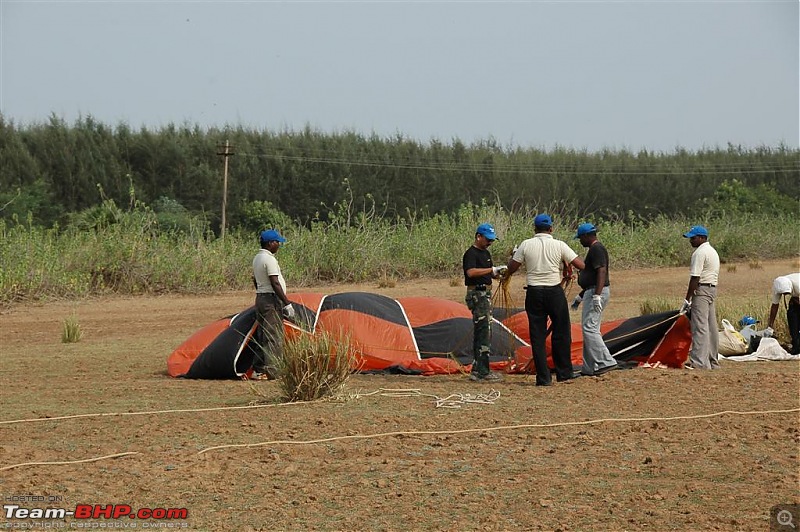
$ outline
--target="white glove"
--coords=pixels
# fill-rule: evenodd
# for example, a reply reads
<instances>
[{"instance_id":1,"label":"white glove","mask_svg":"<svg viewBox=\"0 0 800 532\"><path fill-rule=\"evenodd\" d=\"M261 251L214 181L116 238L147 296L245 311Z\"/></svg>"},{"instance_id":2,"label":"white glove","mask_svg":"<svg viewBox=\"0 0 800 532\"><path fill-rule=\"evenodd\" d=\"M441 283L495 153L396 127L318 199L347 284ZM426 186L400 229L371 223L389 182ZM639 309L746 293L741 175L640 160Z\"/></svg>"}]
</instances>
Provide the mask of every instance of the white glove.
<instances>
[{"instance_id":1,"label":"white glove","mask_svg":"<svg viewBox=\"0 0 800 532\"><path fill-rule=\"evenodd\" d=\"M767 327L763 332L762 336L765 338L770 338L774 336L774 331L771 327Z\"/></svg>"},{"instance_id":2,"label":"white glove","mask_svg":"<svg viewBox=\"0 0 800 532\"><path fill-rule=\"evenodd\" d=\"M294 308L291 304L287 304L289 305L284 306L282 310L284 317L291 319L295 317L295 312Z\"/></svg>"},{"instance_id":3,"label":"white glove","mask_svg":"<svg viewBox=\"0 0 800 532\"><path fill-rule=\"evenodd\" d=\"M501 266L496 266L492 267L492 271L493 277L500 277L504 276L507 272L508 270L507 266L503 265Z\"/></svg>"},{"instance_id":4,"label":"white glove","mask_svg":"<svg viewBox=\"0 0 800 532\"><path fill-rule=\"evenodd\" d=\"M577 310L579 307L582 301L582 297L581 295L577 295L573 300L570 306L571 306L572 310Z\"/></svg>"},{"instance_id":5,"label":"white glove","mask_svg":"<svg viewBox=\"0 0 800 532\"><path fill-rule=\"evenodd\" d=\"M601 295L594 294L592 297L593 310L596 312L602 312L603 307L602 304L602 297Z\"/></svg>"},{"instance_id":6,"label":"white glove","mask_svg":"<svg viewBox=\"0 0 800 532\"><path fill-rule=\"evenodd\" d=\"M691 302L687 301L689 300L684 300L684 301L679 311L682 315L690 311L691 307Z\"/></svg>"}]
</instances>

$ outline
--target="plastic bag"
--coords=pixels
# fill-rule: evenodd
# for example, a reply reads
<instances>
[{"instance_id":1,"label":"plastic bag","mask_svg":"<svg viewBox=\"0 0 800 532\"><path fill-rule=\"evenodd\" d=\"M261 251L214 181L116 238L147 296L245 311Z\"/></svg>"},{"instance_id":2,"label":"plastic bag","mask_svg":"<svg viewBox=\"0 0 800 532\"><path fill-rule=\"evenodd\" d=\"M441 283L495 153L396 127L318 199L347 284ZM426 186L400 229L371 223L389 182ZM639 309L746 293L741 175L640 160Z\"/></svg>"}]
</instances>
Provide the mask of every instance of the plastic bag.
<instances>
[{"instance_id":1,"label":"plastic bag","mask_svg":"<svg viewBox=\"0 0 800 532\"><path fill-rule=\"evenodd\" d=\"M726 356L744 355L748 352L749 343L733 326L728 320L724 319L722 321L723 328L719 333L719 354Z\"/></svg>"}]
</instances>

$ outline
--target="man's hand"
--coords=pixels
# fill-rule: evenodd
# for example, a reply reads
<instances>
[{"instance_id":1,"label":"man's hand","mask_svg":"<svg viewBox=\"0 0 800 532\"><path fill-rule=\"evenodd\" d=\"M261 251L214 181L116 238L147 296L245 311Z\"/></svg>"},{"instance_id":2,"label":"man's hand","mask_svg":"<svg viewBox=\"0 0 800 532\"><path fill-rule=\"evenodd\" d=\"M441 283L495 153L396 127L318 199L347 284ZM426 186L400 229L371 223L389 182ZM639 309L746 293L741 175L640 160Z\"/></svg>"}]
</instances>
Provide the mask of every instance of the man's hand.
<instances>
[{"instance_id":1,"label":"man's hand","mask_svg":"<svg viewBox=\"0 0 800 532\"><path fill-rule=\"evenodd\" d=\"M603 307L602 302L602 296L597 294L593 294L595 295L592 295L592 300L593 310L596 312L602 312Z\"/></svg>"},{"instance_id":2,"label":"man's hand","mask_svg":"<svg viewBox=\"0 0 800 532\"><path fill-rule=\"evenodd\" d=\"M691 308L691 304L692 303L685 299L679 311L681 314L685 314L689 312Z\"/></svg>"},{"instance_id":3,"label":"man's hand","mask_svg":"<svg viewBox=\"0 0 800 532\"><path fill-rule=\"evenodd\" d=\"M293 319L295 316L295 312L294 308L291 304L287 304L289 305L284 306L282 312L283 312L283 316L288 319Z\"/></svg>"},{"instance_id":4,"label":"man's hand","mask_svg":"<svg viewBox=\"0 0 800 532\"><path fill-rule=\"evenodd\" d=\"M581 295L577 295L573 300L570 306L572 310L577 310L579 307L582 301L582 297Z\"/></svg>"},{"instance_id":5,"label":"man's hand","mask_svg":"<svg viewBox=\"0 0 800 532\"><path fill-rule=\"evenodd\" d=\"M765 338L770 338L774 336L774 331L771 327L767 327L763 332L763 335L761 335Z\"/></svg>"},{"instance_id":6,"label":"man's hand","mask_svg":"<svg viewBox=\"0 0 800 532\"><path fill-rule=\"evenodd\" d=\"M492 271L493 277L502 277L506 275L508 271L508 270L507 266L503 265L501 266L496 266L492 267Z\"/></svg>"}]
</instances>

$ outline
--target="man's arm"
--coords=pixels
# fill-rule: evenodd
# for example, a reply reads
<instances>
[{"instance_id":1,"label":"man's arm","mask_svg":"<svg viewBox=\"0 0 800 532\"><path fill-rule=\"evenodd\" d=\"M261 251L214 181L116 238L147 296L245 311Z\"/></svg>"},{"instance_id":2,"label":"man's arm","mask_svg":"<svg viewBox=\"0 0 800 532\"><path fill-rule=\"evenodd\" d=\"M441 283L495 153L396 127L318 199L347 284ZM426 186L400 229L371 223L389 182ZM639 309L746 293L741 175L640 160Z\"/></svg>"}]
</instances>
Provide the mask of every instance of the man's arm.
<instances>
[{"instance_id":1,"label":"man's arm","mask_svg":"<svg viewBox=\"0 0 800 532\"><path fill-rule=\"evenodd\" d=\"M691 276L686 295L685 300L691 302L692 297L699 286L699 282L700 276Z\"/></svg>"},{"instance_id":2,"label":"man's arm","mask_svg":"<svg viewBox=\"0 0 800 532\"><path fill-rule=\"evenodd\" d=\"M508 271L507 276L510 277L513 273L517 271L521 265L522 264L518 262L513 259L509 259L508 263L507 264Z\"/></svg>"},{"instance_id":3,"label":"man's arm","mask_svg":"<svg viewBox=\"0 0 800 532\"><path fill-rule=\"evenodd\" d=\"M569 263L580 270L584 270L586 266L584 262L580 257L576 257Z\"/></svg>"},{"instance_id":4,"label":"man's arm","mask_svg":"<svg viewBox=\"0 0 800 532\"><path fill-rule=\"evenodd\" d=\"M487 268L470 268L465 271L467 277L472 278L480 277L488 275L490 276L494 276L494 270L491 266Z\"/></svg>"},{"instance_id":5,"label":"man's arm","mask_svg":"<svg viewBox=\"0 0 800 532\"><path fill-rule=\"evenodd\" d=\"M275 293L283 303L284 306L291 304L282 287L280 283L277 275L270 275L269 279Z\"/></svg>"},{"instance_id":6,"label":"man's arm","mask_svg":"<svg viewBox=\"0 0 800 532\"><path fill-rule=\"evenodd\" d=\"M770 309L769 316L767 324L768 328L773 328L775 320L776 319L779 307L779 304L776 304L772 303Z\"/></svg>"},{"instance_id":7,"label":"man's arm","mask_svg":"<svg viewBox=\"0 0 800 532\"><path fill-rule=\"evenodd\" d=\"M595 295L602 295L602 291L605 285L607 274L607 266L602 266L596 269L596 278Z\"/></svg>"}]
</instances>

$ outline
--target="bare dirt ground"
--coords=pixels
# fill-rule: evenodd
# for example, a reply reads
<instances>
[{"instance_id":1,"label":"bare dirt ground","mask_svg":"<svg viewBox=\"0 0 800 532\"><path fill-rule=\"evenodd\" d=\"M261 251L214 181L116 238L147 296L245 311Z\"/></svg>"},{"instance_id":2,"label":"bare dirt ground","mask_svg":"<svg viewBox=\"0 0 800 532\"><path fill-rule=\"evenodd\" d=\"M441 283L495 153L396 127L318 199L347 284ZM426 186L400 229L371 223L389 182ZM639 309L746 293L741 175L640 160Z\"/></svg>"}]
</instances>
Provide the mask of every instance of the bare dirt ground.
<instances>
[{"instance_id":1,"label":"bare dirt ground","mask_svg":"<svg viewBox=\"0 0 800 532\"><path fill-rule=\"evenodd\" d=\"M278 386L273 382L189 381L166 377L166 359L173 349L201 326L252 305L252 294L246 292L197 297L175 296L103 299L14 306L0 314L0 493L5 505L75 509L77 505L129 505L133 508L187 509L188 517L175 519L28 519L4 510L0 523L7 528L150 527L213 530L768 530L771 506L800 502L798 470L800 365L794 362L724 363L718 372L635 368L535 389L532 377L512 375L492 385L471 383L462 375L429 377L356 375L349 381L349 400L287 405L278 403ZM666 296L679 304L685 291L688 268L616 272L607 319L638 315L641 300ZM766 312L771 279L797 269L797 261L780 261L751 270L746 263L721 273L720 308L731 302L753 304L753 312ZM383 289L372 284L302 288L327 293L360 290L395 296L422 295L461 301L464 290L445 279L410 282ZM435 408L435 397L493 392L500 394L492 403L465 403L459 408ZM76 344L61 344L62 321L75 313L84 335ZM382 389L419 390L417 395L366 394ZM75 464L19 464L87 460L124 453L134 454ZM263 395L273 404L244 409Z\"/></svg>"}]
</instances>

